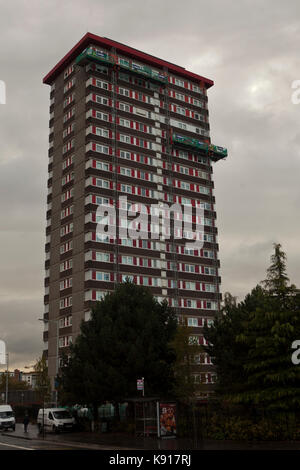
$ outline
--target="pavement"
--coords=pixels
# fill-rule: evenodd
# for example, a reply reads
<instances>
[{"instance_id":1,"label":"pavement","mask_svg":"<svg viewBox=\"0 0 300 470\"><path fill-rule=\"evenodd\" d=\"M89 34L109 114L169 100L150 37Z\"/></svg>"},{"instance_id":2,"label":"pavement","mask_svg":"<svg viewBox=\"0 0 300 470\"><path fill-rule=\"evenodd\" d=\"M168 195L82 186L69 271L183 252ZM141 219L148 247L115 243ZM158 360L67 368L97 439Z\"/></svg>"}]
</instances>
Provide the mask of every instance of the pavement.
<instances>
[{"instance_id":1,"label":"pavement","mask_svg":"<svg viewBox=\"0 0 300 470\"><path fill-rule=\"evenodd\" d=\"M158 450L165 451L222 450L300 450L300 441L283 441L273 442L267 441L263 442L229 441L203 440L196 443L191 440L178 438L168 439L158 439L155 437L138 437L122 434L124 433L107 433L73 432L56 434L52 433L46 433L45 438L39 433L36 425L32 424L28 425L28 432L24 434L24 429L23 425L17 423L15 431L6 431L1 433L0 440L0 449L2 450L1 445L11 447L26 447L34 449L65 450L125 450Z\"/></svg>"},{"instance_id":2,"label":"pavement","mask_svg":"<svg viewBox=\"0 0 300 470\"><path fill-rule=\"evenodd\" d=\"M56 434L52 433L45 433L44 436L38 432L38 427L34 424L29 424L27 431L25 434L23 424L16 423L16 431L1 431L0 448L4 437L5 439L5 445L11 438L15 443L15 440L23 441L23 446L35 446L34 442L39 444L38 448L53 448L53 446L59 448L61 446L65 448L75 449L96 450L114 450L119 449L118 445L111 441L109 442L101 442L94 433L85 432L75 433L77 432ZM119 447L124 450L131 450L136 448L134 447L128 447L124 446Z\"/></svg>"},{"instance_id":3,"label":"pavement","mask_svg":"<svg viewBox=\"0 0 300 470\"><path fill-rule=\"evenodd\" d=\"M77 448L91 449L124 450L168 450L191 449L195 448L190 441L180 440L181 447L178 446L179 443L177 439L169 439L161 440L154 437L138 437L119 433L63 432L58 434L47 432L44 437L38 431L37 425L33 424L28 424L28 432L25 434L23 424L16 423L16 431L4 431L0 434L7 437L18 438L26 441L30 440L34 440L65 445L71 445Z\"/></svg>"}]
</instances>

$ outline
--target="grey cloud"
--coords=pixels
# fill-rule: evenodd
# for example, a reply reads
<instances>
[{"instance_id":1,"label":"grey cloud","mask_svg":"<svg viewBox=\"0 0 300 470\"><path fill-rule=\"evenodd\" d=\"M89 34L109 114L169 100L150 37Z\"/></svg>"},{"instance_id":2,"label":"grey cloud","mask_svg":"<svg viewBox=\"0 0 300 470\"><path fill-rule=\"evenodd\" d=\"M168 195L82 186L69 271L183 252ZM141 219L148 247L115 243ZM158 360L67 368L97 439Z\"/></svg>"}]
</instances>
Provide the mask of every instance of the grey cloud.
<instances>
[{"instance_id":1,"label":"grey cloud","mask_svg":"<svg viewBox=\"0 0 300 470\"><path fill-rule=\"evenodd\" d=\"M23 366L24 360L31 362L41 354L41 328L36 320L42 310L43 288L43 256L47 169L49 88L41 83L42 78L87 31L114 39L188 68L215 81L215 86L208 91L212 142L229 148L228 160L215 164L214 175L223 291L228 290L240 298L265 277L274 240L281 242L288 255L288 269L291 280L298 285L299 248L299 187L300 153L299 106L291 103L291 82L299 78L300 3L295 0L285 3L279 0L209 1L190 0L186 3L168 0L125 1L117 0L72 0L47 2L18 0L1 4L0 78L7 83L7 105L0 107L0 329L9 340L13 364Z\"/></svg>"}]
</instances>

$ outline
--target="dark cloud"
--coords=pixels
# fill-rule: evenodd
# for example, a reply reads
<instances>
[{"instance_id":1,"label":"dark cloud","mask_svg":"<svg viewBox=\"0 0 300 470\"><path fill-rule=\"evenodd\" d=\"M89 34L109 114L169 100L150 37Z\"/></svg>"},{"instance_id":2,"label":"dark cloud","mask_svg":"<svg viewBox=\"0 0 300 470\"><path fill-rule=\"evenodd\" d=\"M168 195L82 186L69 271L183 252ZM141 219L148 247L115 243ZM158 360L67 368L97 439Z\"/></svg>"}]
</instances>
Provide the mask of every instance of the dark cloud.
<instances>
[{"instance_id":1,"label":"dark cloud","mask_svg":"<svg viewBox=\"0 0 300 470\"><path fill-rule=\"evenodd\" d=\"M299 78L300 3L295 0L287 3L277 0L212 1L190 0L185 3L175 0L115 1L101 0L72 0L47 2L18 0L14 2L1 2L0 79L5 80L7 87L7 104L0 106L0 335L8 340L13 364L22 366L39 356L42 348L41 328L36 319L41 315L43 294L43 257L47 167L49 88L41 84L42 78L87 31L111 38L166 59L214 80L216 85L208 92L212 142L229 147L229 159L215 165L215 192L217 204L220 251L223 281L221 288L241 297L265 277L273 242L281 242L288 255L289 276L294 283L298 284L298 237L300 226L298 211L300 201L298 177L300 168L300 151L299 106L293 105L291 99L293 81Z\"/></svg>"}]
</instances>

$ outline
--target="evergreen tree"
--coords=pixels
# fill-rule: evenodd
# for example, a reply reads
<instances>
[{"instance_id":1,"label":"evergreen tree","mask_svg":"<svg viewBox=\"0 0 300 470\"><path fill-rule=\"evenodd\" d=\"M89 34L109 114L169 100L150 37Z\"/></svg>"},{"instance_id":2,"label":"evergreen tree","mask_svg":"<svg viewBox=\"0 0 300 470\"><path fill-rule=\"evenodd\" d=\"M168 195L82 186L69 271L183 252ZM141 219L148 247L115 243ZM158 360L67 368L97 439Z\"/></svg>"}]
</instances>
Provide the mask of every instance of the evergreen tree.
<instances>
[{"instance_id":1,"label":"evergreen tree","mask_svg":"<svg viewBox=\"0 0 300 470\"><path fill-rule=\"evenodd\" d=\"M237 341L245 345L248 349L247 359L244 366L247 376L247 390L235 397L235 401L259 405L265 409L288 410L294 410L300 408L300 368L294 365L291 360L291 346L293 341L300 338L300 296L296 293L295 286L289 284L289 279L286 273L286 256L279 244L275 244L270 266L267 271L267 279L262 283L265 287L264 303L259 307L251 311L243 332L237 337Z\"/></svg>"},{"instance_id":2,"label":"evergreen tree","mask_svg":"<svg viewBox=\"0 0 300 470\"><path fill-rule=\"evenodd\" d=\"M286 272L286 254L282 250L280 244L274 244L274 253L271 257L271 264L267 271L267 279L261 282L270 295L274 295L277 297L277 301L281 301L282 299L286 299L290 294L294 293L295 289L294 285L289 286L289 279Z\"/></svg>"},{"instance_id":3,"label":"evergreen tree","mask_svg":"<svg viewBox=\"0 0 300 470\"><path fill-rule=\"evenodd\" d=\"M217 318L213 327L204 329L205 337L210 343L207 349L217 369L218 379L217 391L236 403L251 405L268 410L295 410L300 408L300 368L292 363L291 358L292 353L291 346L294 340L300 339L300 296L293 285L289 285L289 281L286 271L286 257L279 244L275 244L271 261L271 265L267 271L267 279L254 289L246 296L244 301L236 305L232 300L232 295L228 297L222 312Z\"/></svg>"},{"instance_id":4,"label":"evergreen tree","mask_svg":"<svg viewBox=\"0 0 300 470\"><path fill-rule=\"evenodd\" d=\"M246 296L244 301L238 304L236 303L236 299L228 292L224 294L224 304L220 312L216 317L213 326L204 326L204 335L209 344L204 348L211 357L216 369L217 377L216 392L219 394L228 398L234 393L244 390L246 383L246 373L244 366L247 356L248 349L246 345L239 341L237 341L237 337L245 330L249 313L263 302L264 293L262 287L258 286L250 293Z\"/></svg>"},{"instance_id":5,"label":"evergreen tree","mask_svg":"<svg viewBox=\"0 0 300 470\"><path fill-rule=\"evenodd\" d=\"M106 295L95 307L92 312L91 320L82 323L81 332L71 349L71 357L62 369L62 374L59 380L63 399L69 402L84 404L92 404L95 411L99 405L105 401L112 401L119 402L127 398L139 395L136 390L137 378L145 377L145 396L164 395L169 396L172 391L174 381L172 364L175 358L174 353L169 345L175 334L177 326L175 312L167 306L166 302L161 304L153 297L149 289L139 286L128 281L117 286L114 292Z\"/></svg>"}]
</instances>

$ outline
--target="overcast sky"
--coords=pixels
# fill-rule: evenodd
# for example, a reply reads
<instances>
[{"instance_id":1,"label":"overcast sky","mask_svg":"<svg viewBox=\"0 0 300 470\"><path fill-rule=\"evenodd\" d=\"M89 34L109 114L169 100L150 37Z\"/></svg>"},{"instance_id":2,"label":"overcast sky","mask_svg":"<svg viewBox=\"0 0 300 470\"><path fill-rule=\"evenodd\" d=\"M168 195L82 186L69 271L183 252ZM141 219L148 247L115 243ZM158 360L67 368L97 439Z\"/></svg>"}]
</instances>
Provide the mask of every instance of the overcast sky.
<instances>
[{"instance_id":1,"label":"overcast sky","mask_svg":"<svg viewBox=\"0 0 300 470\"><path fill-rule=\"evenodd\" d=\"M214 176L223 292L228 291L241 298L265 276L274 242L281 242L288 257L288 272L292 281L299 286L298 269L300 258L298 243L300 223L299 217L300 131L299 120L300 106L292 103L292 82L300 78L300 3L296 0L284 1L272 0L208 1L196 0L116 0L12 1L0 0L0 79L7 83L7 105L0 105L0 205L1 215L0 236L0 338L7 342L12 366L32 365L42 352L42 326L37 319L43 315L43 291L49 102L49 87L41 83L43 77L87 31L116 40L185 67L189 70L214 80L215 86L208 91L212 142L228 148L229 158L214 165Z\"/></svg>"}]
</instances>

